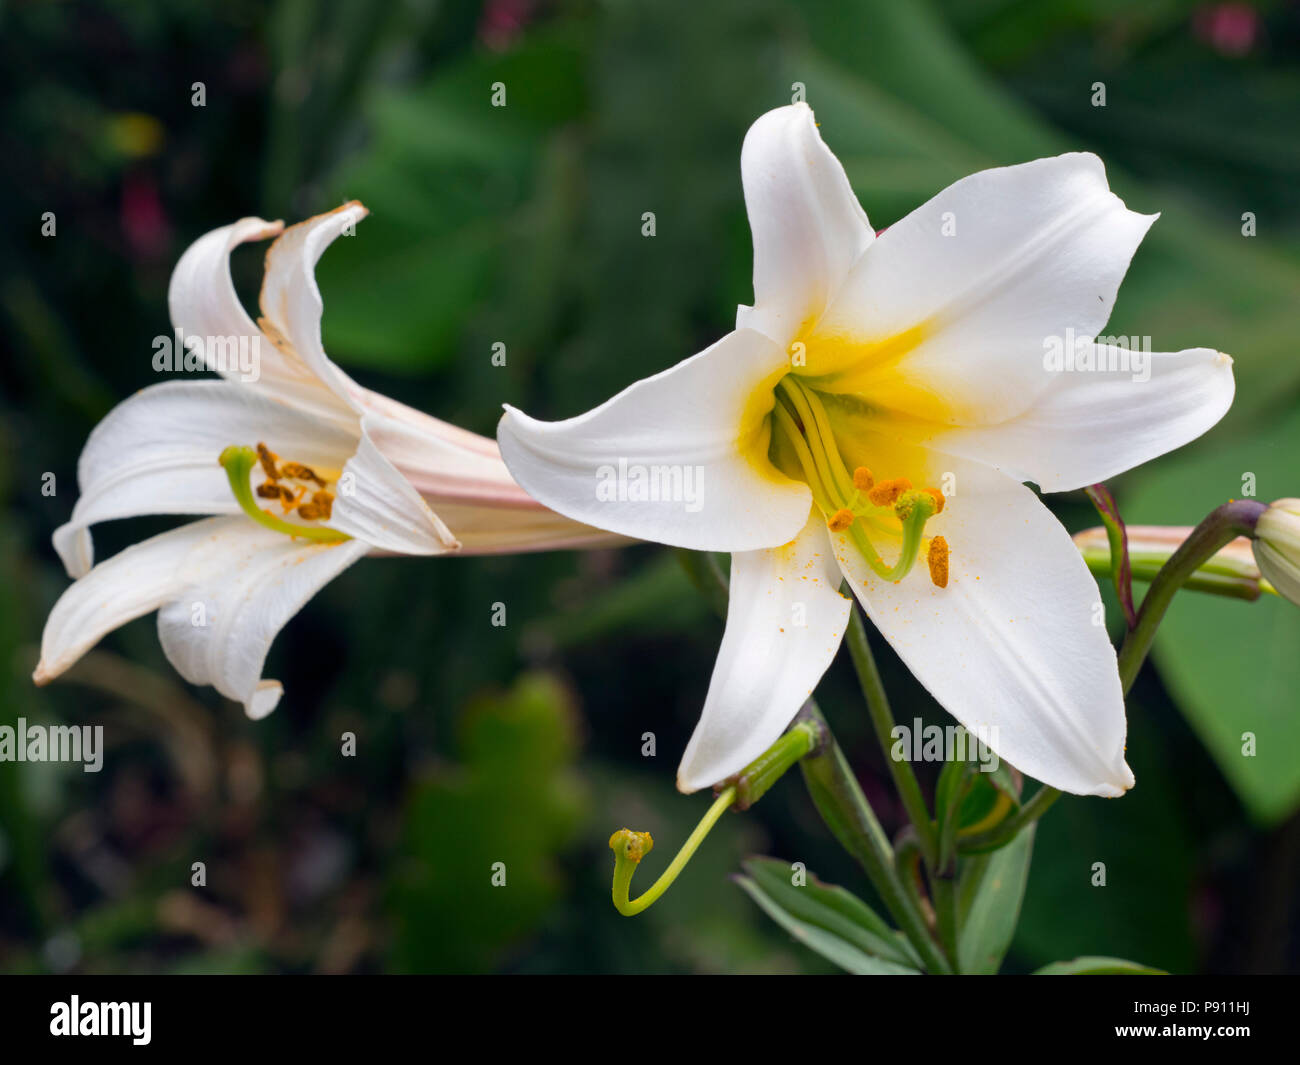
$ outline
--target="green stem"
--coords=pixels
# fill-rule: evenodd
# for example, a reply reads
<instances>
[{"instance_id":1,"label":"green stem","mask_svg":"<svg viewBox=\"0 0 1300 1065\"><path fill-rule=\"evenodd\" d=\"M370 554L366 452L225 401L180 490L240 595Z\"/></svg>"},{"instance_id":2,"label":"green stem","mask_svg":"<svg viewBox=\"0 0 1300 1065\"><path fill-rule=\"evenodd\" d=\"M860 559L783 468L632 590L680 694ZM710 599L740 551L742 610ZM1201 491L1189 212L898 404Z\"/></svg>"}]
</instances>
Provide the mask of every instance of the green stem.
<instances>
[{"instance_id":1,"label":"green stem","mask_svg":"<svg viewBox=\"0 0 1300 1065\"><path fill-rule=\"evenodd\" d=\"M1224 597L1255 601L1264 593L1276 594L1274 589L1256 575L1243 575L1238 568L1211 562L1197 569L1184 583L1183 589L1213 594ZM1146 557L1130 552L1132 581L1152 582L1159 573L1169 556ZM1106 577L1112 574L1111 556L1108 549L1085 549L1080 552L1093 576Z\"/></svg>"},{"instance_id":2,"label":"green stem","mask_svg":"<svg viewBox=\"0 0 1300 1065\"><path fill-rule=\"evenodd\" d=\"M726 619L729 597L728 581L713 552L702 552L680 548L675 551L679 561L693 585L702 595L711 608L721 617Z\"/></svg>"},{"instance_id":3,"label":"green stem","mask_svg":"<svg viewBox=\"0 0 1300 1065\"><path fill-rule=\"evenodd\" d=\"M804 758L800 764L809 792L823 819L841 845L860 863L891 915L917 951L929 971L938 974L951 974L953 968L930 934L925 919L902 884L889 841L849 767L843 753L815 705L810 701L806 707L822 729L823 743L817 752Z\"/></svg>"},{"instance_id":4,"label":"green stem","mask_svg":"<svg viewBox=\"0 0 1300 1065\"><path fill-rule=\"evenodd\" d=\"M1215 554L1238 536L1251 536L1260 515L1268 508L1255 500L1236 500L1215 508L1173 553L1155 576L1137 614L1136 621L1125 637L1118 654L1119 671L1123 693L1127 696L1150 650L1156 631L1177 591L1195 577L1197 573ZM1016 812L991 831L960 839L960 849L967 854L996 849L1009 842L1021 829L1039 818L1062 795L1058 790L1045 785Z\"/></svg>"},{"instance_id":5,"label":"green stem","mask_svg":"<svg viewBox=\"0 0 1300 1065\"><path fill-rule=\"evenodd\" d=\"M935 919L933 907L925 891L925 883L922 871L923 856L921 852L919 841L913 827L909 824L896 835L894 847L900 878L914 905L922 915L928 927L935 928Z\"/></svg>"},{"instance_id":6,"label":"green stem","mask_svg":"<svg viewBox=\"0 0 1300 1065\"><path fill-rule=\"evenodd\" d=\"M894 720L882 679L870 647L860 612L855 603L850 615L847 637L849 650L874 729L904 807L915 829L927 866L933 868L937 859L937 839L935 826L931 818L915 774L909 761L892 757Z\"/></svg>"},{"instance_id":7,"label":"green stem","mask_svg":"<svg viewBox=\"0 0 1300 1065\"><path fill-rule=\"evenodd\" d=\"M1127 628L1132 629L1136 618L1132 593L1132 577L1126 527L1113 496L1105 484L1098 483L1086 487L1085 491L1096 508L1106 530L1110 552L1110 569L1113 584L1125 618Z\"/></svg>"},{"instance_id":8,"label":"green stem","mask_svg":"<svg viewBox=\"0 0 1300 1065\"><path fill-rule=\"evenodd\" d=\"M1198 525L1168 560L1152 582L1139 610L1135 624L1125 637L1118 654L1120 676L1124 692L1128 692L1149 652L1157 629L1177 591L1218 551L1238 536L1252 534L1259 516L1267 509L1266 505L1253 500L1236 500L1216 508Z\"/></svg>"},{"instance_id":9,"label":"green stem","mask_svg":"<svg viewBox=\"0 0 1300 1065\"><path fill-rule=\"evenodd\" d=\"M950 960L954 971L959 971L958 940L958 924L956 878L955 871L944 873L937 873L932 877L931 890L934 902L937 935L944 952Z\"/></svg>"}]
</instances>

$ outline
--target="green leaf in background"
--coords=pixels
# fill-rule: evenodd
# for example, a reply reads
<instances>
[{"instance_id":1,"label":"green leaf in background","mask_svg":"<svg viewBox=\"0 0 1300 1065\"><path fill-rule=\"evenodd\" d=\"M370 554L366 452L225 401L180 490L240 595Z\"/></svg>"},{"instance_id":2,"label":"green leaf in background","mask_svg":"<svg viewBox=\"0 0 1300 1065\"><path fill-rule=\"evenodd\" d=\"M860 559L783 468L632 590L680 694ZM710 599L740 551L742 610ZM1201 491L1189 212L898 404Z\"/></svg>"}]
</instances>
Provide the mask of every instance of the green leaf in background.
<instances>
[{"instance_id":1,"label":"green leaf in background","mask_svg":"<svg viewBox=\"0 0 1300 1065\"><path fill-rule=\"evenodd\" d=\"M972 974L995 974L1015 934L1028 875L1036 826L1031 825L1019 833L1012 842L999 850L970 859L962 873L958 891L961 916L958 950L960 972Z\"/></svg>"},{"instance_id":2,"label":"green leaf in background","mask_svg":"<svg viewBox=\"0 0 1300 1065\"><path fill-rule=\"evenodd\" d=\"M1100 956L1086 956L1052 963L1035 971L1032 975L1167 975L1165 971L1122 959Z\"/></svg>"},{"instance_id":3,"label":"green leaf in background","mask_svg":"<svg viewBox=\"0 0 1300 1065\"><path fill-rule=\"evenodd\" d=\"M581 112L584 95L580 52L570 40L542 35L506 54L477 53L441 71L421 88L384 91L367 108L373 143L330 177L331 203L360 198L372 215L319 264L318 278L328 310L324 324L328 349L342 362L393 372L416 373L437 365L451 355L462 328L490 289L488 282L538 180L548 135ZM492 85L504 85L506 106L492 106Z\"/></svg>"},{"instance_id":4,"label":"green leaf in background","mask_svg":"<svg viewBox=\"0 0 1300 1065\"><path fill-rule=\"evenodd\" d=\"M397 933L392 964L400 971L486 971L500 962L502 951L533 933L562 888L555 855L572 839L581 822L581 790L570 769L576 755L575 711L565 690L546 674L526 674L506 695L481 699L466 710L461 721L461 766L437 770L414 786L391 886ZM492 883L497 862L504 866L505 885Z\"/></svg>"},{"instance_id":5,"label":"green leaf in background","mask_svg":"<svg viewBox=\"0 0 1300 1065\"><path fill-rule=\"evenodd\" d=\"M792 916L826 930L880 958L913 968L919 968L921 963L912 946L867 904L842 887L825 884L814 875L807 874L809 882L800 887L792 883L791 864L779 859L755 856L741 864L757 889Z\"/></svg>"},{"instance_id":6,"label":"green leaf in background","mask_svg":"<svg viewBox=\"0 0 1300 1065\"><path fill-rule=\"evenodd\" d=\"M1059 958L1103 952L1143 959L1172 973L1193 970L1198 952L1190 914L1197 870L1195 830L1186 792L1196 786L1184 776L1196 767L1181 752L1171 757L1166 725L1153 718L1153 710L1130 697L1128 708L1129 731L1126 757L1135 774L1136 786L1119 799L1064 796L1038 824L1028 888L1014 942L1014 955L1029 969ZM1104 866L1105 886L1095 883L1097 862ZM1190 753L1200 754L1189 741Z\"/></svg>"},{"instance_id":7,"label":"green leaf in background","mask_svg":"<svg viewBox=\"0 0 1300 1065\"><path fill-rule=\"evenodd\" d=\"M767 914L803 944L847 971L859 975L920 975L915 962L909 959L883 921L859 900L844 889L821 884L813 877L810 884L798 888L791 883L789 864L773 859L756 858L743 863L749 876L737 875L734 880ZM882 953L899 960L886 960Z\"/></svg>"},{"instance_id":8,"label":"green leaf in background","mask_svg":"<svg viewBox=\"0 0 1300 1065\"><path fill-rule=\"evenodd\" d=\"M867 0L849 5L823 0L800 0L808 37L784 55L786 73L804 82L830 148L843 156L856 192L876 225L887 224L940 191L944 184L971 171L1091 147L1085 140L1043 122L984 71L928 3ZM1300 273L1293 251L1272 236L1242 237L1239 208L1228 214L1188 205L1184 196L1144 189L1111 160L1105 160L1112 186L1137 210L1163 212L1139 251L1124 284L1107 333L1153 337L1154 351L1206 345L1237 355L1237 399L1219 434L1253 431L1255 416L1283 390L1300 385L1300 363L1294 359L1294 306ZM872 164L883 148L884 164L877 173ZM934 182L922 191L915 182Z\"/></svg>"},{"instance_id":9,"label":"green leaf in background","mask_svg":"<svg viewBox=\"0 0 1300 1065\"><path fill-rule=\"evenodd\" d=\"M1155 663L1187 719L1254 820L1270 825L1288 817L1300 800L1300 636L1300 607L1268 594L1253 604L1185 593L1177 597L1161 625L1154 650ZM1300 411L1294 410L1283 416L1259 420L1254 436L1239 442L1187 456L1174 455L1143 471L1130 482L1121 502L1127 519L1135 523L1196 524L1209 510L1230 498L1244 496L1248 487L1263 501L1300 494Z\"/></svg>"}]
</instances>

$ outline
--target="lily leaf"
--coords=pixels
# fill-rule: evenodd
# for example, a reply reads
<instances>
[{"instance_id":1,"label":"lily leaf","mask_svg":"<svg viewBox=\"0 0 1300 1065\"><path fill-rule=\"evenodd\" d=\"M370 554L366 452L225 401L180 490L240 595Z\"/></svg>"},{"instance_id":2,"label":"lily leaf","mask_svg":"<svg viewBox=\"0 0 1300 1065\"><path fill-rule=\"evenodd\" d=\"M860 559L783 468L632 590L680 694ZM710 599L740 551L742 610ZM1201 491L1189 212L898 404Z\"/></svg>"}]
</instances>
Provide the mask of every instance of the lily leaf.
<instances>
[{"instance_id":1,"label":"lily leaf","mask_svg":"<svg viewBox=\"0 0 1300 1065\"><path fill-rule=\"evenodd\" d=\"M1138 963L1122 959L1102 956L1085 956L1051 963L1035 971L1032 975L1168 975L1165 971Z\"/></svg>"},{"instance_id":2,"label":"lily leaf","mask_svg":"<svg viewBox=\"0 0 1300 1065\"><path fill-rule=\"evenodd\" d=\"M958 945L959 969L964 974L995 974L1011 942L1019 917L1027 880L1036 826L1031 825L1018 834L1011 843L997 851L971 859L962 874L959 889L959 908L963 916L961 933Z\"/></svg>"},{"instance_id":3,"label":"lily leaf","mask_svg":"<svg viewBox=\"0 0 1300 1065\"><path fill-rule=\"evenodd\" d=\"M790 864L777 859L756 856L742 863L747 875L734 877L736 881L764 911L798 940L847 971L858 974L897 975L917 975L921 964L909 944L867 905L844 888L823 883L811 874L806 885L797 886L791 882Z\"/></svg>"}]
</instances>

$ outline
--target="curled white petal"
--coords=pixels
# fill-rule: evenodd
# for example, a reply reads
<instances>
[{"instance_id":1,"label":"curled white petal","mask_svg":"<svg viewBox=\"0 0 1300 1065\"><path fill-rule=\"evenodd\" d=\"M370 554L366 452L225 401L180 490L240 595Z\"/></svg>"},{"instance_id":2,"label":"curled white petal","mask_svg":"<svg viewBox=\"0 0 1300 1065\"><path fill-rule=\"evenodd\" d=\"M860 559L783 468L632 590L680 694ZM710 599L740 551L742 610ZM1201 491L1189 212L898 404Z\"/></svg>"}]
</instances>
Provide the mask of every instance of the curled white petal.
<instances>
[{"instance_id":1,"label":"curled white petal","mask_svg":"<svg viewBox=\"0 0 1300 1065\"><path fill-rule=\"evenodd\" d=\"M234 514L238 507L218 458L225 446L265 441L272 450L309 465L340 469L356 448L356 435L332 421L324 421L295 407L280 403L265 391L234 383L203 380L168 382L142 390L115 407L93 430L77 464L80 494L69 521L54 533L54 545L71 577L82 577L93 565L93 548L88 526L103 521L145 514Z\"/></svg>"},{"instance_id":2,"label":"curled white petal","mask_svg":"<svg viewBox=\"0 0 1300 1065\"><path fill-rule=\"evenodd\" d=\"M270 645L283 626L322 587L368 551L368 545L358 539L336 544L312 544L293 540L245 521L239 529L226 526L217 529L185 555L173 574L171 594L158 612L158 635L168 659L186 680L197 685L212 685L224 695L242 703L251 719L262 718L274 708L282 692L279 682L261 677Z\"/></svg>"},{"instance_id":3,"label":"curled white petal","mask_svg":"<svg viewBox=\"0 0 1300 1065\"><path fill-rule=\"evenodd\" d=\"M362 435L355 452L345 465L336 488L329 526L383 550L414 555L440 554L458 549L460 543L410 483L377 448L366 433L366 420L362 418Z\"/></svg>"}]
</instances>

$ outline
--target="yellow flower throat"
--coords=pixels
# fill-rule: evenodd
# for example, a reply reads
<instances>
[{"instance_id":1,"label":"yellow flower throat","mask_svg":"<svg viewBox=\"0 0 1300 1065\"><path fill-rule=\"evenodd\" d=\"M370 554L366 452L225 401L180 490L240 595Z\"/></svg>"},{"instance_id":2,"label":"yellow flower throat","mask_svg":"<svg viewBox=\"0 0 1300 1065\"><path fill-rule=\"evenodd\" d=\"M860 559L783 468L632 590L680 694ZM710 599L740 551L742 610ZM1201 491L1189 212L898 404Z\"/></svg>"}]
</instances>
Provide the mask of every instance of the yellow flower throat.
<instances>
[{"instance_id":1,"label":"yellow flower throat","mask_svg":"<svg viewBox=\"0 0 1300 1065\"><path fill-rule=\"evenodd\" d=\"M773 420L772 449L788 446L832 532L845 532L875 574L887 581L899 581L909 573L924 547L932 582L941 589L948 584L949 554L947 542L941 535L926 539L923 535L927 520L944 510L945 497L935 488L915 489L908 478L898 477L877 482L869 469L861 466L849 473L834 438L830 422L820 397L793 374L787 374L776 384ZM902 540L898 559L891 567L882 560L869 535L872 531Z\"/></svg>"}]
</instances>

